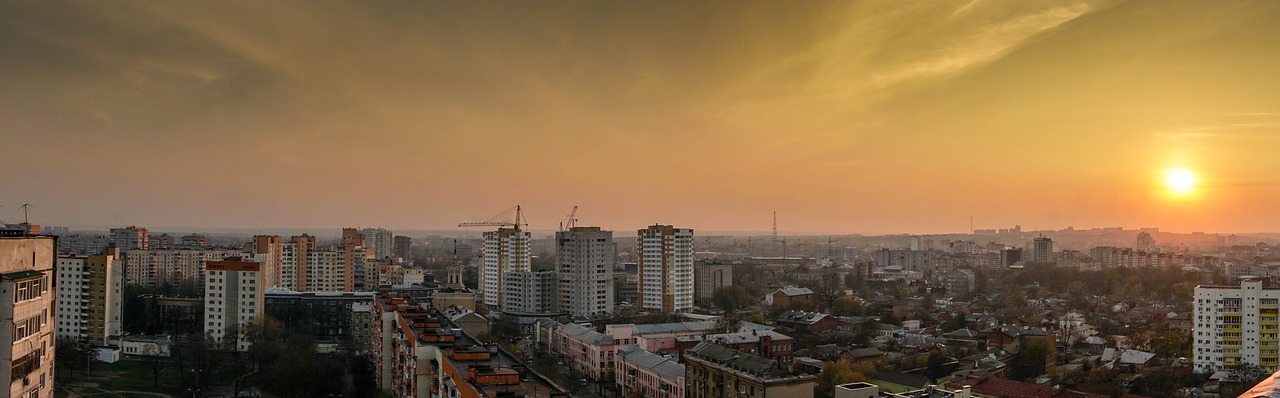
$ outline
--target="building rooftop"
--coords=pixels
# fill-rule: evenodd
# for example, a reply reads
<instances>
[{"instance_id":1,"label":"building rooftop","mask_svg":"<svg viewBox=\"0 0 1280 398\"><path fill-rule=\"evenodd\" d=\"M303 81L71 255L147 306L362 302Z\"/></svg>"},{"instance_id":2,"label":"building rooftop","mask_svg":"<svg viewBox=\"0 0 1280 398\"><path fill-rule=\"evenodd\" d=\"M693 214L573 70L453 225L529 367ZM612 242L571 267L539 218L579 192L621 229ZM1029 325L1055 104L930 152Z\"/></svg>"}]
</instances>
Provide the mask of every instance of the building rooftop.
<instances>
[{"instance_id":1,"label":"building rooftop","mask_svg":"<svg viewBox=\"0 0 1280 398\"><path fill-rule=\"evenodd\" d=\"M830 316L830 315L823 313L792 310L782 314L775 320L779 322L796 323L810 325L814 324L820 321L824 318Z\"/></svg>"},{"instance_id":2,"label":"building rooftop","mask_svg":"<svg viewBox=\"0 0 1280 398\"><path fill-rule=\"evenodd\" d=\"M732 349L713 343L703 342L685 352L685 358L697 358L726 369L732 370L760 380L766 383L792 381L815 381L817 376L799 373L789 370L777 361L753 354Z\"/></svg>"},{"instance_id":3,"label":"building rooftop","mask_svg":"<svg viewBox=\"0 0 1280 398\"><path fill-rule=\"evenodd\" d=\"M439 311L432 309L425 309L418 305L408 295L396 293L382 293L377 296L378 303L387 310L400 312L413 332L419 336L419 342L463 353L488 351L493 354L486 359L478 360L455 360L446 356L445 360L458 371L471 387L489 397L507 396L516 397L546 397L563 395L563 391L543 376L535 372L514 356L500 347L482 344L460 328ZM515 384L484 384L472 379L470 373L474 368L476 377L484 376L517 374L526 376L520 378L520 382ZM446 384L453 384L452 378L446 378Z\"/></svg>"},{"instance_id":4,"label":"building rooftop","mask_svg":"<svg viewBox=\"0 0 1280 398\"><path fill-rule=\"evenodd\" d=\"M619 352L619 356L623 361L632 363L641 368L649 369L656 373L662 377L673 380L677 380L684 377L685 373L685 366L672 359L668 358L634 347Z\"/></svg>"},{"instance_id":5,"label":"building rooftop","mask_svg":"<svg viewBox=\"0 0 1280 398\"><path fill-rule=\"evenodd\" d=\"M790 296L810 295L815 293L811 289L799 287L786 287L776 291L775 293L781 292L785 295Z\"/></svg>"},{"instance_id":6,"label":"building rooftop","mask_svg":"<svg viewBox=\"0 0 1280 398\"><path fill-rule=\"evenodd\" d=\"M646 335L662 333L673 333L712 330L716 328L716 321L693 321L691 322L681 322L654 324L643 324L637 325L633 324L617 325L623 327L630 327L635 335Z\"/></svg>"},{"instance_id":7,"label":"building rooftop","mask_svg":"<svg viewBox=\"0 0 1280 398\"><path fill-rule=\"evenodd\" d=\"M561 326L561 333L596 346L611 345L615 343L615 339L610 335L600 333L591 328L576 324L570 323Z\"/></svg>"},{"instance_id":8,"label":"building rooftop","mask_svg":"<svg viewBox=\"0 0 1280 398\"><path fill-rule=\"evenodd\" d=\"M774 331L761 331L759 332L743 332L716 334L708 334L701 339L705 341L725 345L749 343L755 343L767 336L773 341L784 341L793 340L791 337ZM688 336L692 338L698 336Z\"/></svg>"}]
</instances>

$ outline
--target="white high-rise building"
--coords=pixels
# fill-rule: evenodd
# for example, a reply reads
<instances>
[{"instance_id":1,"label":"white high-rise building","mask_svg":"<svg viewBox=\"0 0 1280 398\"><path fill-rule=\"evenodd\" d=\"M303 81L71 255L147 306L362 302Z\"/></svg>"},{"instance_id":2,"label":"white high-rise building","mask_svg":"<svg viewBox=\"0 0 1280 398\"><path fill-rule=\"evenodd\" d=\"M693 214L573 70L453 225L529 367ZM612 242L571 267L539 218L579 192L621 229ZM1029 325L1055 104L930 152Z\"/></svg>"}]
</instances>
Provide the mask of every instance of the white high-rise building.
<instances>
[{"instance_id":1,"label":"white high-rise building","mask_svg":"<svg viewBox=\"0 0 1280 398\"><path fill-rule=\"evenodd\" d=\"M654 225L638 231L639 273L640 278L639 291L639 307L644 310L666 312L689 312L693 306L694 283L693 260L693 230L665 225Z\"/></svg>"},{"instance_id":2,"label":"white high-rise building","mask_svg":"<svg viewBox=\"0 0 1280 398\"><path fill-rule=\"evenodd\" d=\"M484 252L481 287L484 303L491 308L502 310L503 296L506 292L504 277L507 272L516 271L531 271L531 261L529 244L530 234L522 230L518 228L501 228L496 231L484 233Z\"/></svg>"},{"instance_id":3,"label":"white high-rise building","mask_svg":"<svg viewBox=\"0 0 1280 398\"><path fill-rule=\"evenodd\" d=\"M559 310L575 316L584 316L612 312L614 299L613 270L613 244L611 231L603 231L598 227L574 227L569 230L556 233L556 250L559 297Z\"/></svg>"},{"instance_id":4,"label":"white high-rise building","mask_svg":"<svg viewBox=\"0 0 1280 398\"><path fill-rule=\"evenodd\" d=\"M392 231L381 228L364 228L361 232L365 240L364 248L374 250L374 257L379 259L393 256L394 238Z\"/></svg>"},{"instance_id":5,"label":"white high-rise building","mask_svg":"<svg viewBox=\"0 0 1280 398\"><path fill-rule=\"evenodd\" d=\"M110 337L122 335L122 284L124 279L122 261L118 256L118 249L107 248L103 254L84 256L59 256L56 272L57 278L57 337L74 339L100 346L108 345Z\"/></svg>"},{"instance_id":6,"label":"white high-rise building","mask_svg":"<svg viewBox=\"0 0 1280 398\"><path fill-rule=\"evenodd\" d=\"M1277 325L1280 320L1280 289L1264 287L1261 279L1243 278L1238 286L1197 286L1194 290L1194 368L1197 373L1208 373L1234 369L1242 364L1256 365L1266 372L1275 372L1280 366L1280 329Z\"/></svg>"},{"instance_id":7,"label":"white high-rise building","mask_svg":"<svg viewBox=\"0 0 1280 398\"><path fill-rule=\"evenodd\" d=\"M247 326L255 321L263 314L265 285L260 263L248 262L234 257L221 261L211 261L206 264L204 329L206 336L216 342L233 346L240 351L247 351L251 343L245 336Z\"/></svg>"}]
</instances>

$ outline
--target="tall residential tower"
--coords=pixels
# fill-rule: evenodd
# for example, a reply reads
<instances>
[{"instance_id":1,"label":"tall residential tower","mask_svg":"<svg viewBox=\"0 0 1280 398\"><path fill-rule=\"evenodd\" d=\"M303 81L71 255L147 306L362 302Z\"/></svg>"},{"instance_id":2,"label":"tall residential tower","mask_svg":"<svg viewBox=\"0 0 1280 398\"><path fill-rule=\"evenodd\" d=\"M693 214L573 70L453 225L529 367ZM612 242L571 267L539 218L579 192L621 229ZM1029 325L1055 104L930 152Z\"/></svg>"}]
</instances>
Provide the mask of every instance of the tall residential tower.
<instances>
[{"instance_id":1,"label":"tall residential tower","mask_svg":"<svg viewBox=\"0 0 1280 398\"><path fill-rule=\"evenodd\" d=\"M613 243L611 231L603 231L598 227L573 227L568 230L556 232L556 251L560 310L575 316L585 316L611 312L613 308L614 294L612 257Z\"/></svg>"},{"instance_id":2,"label":"tall residential tower","mask_svg":"<svg viewBox=\"0 0 1280 398\"><path fill-rule=\"evenodd\" d=\"M124 280L123 259L118 256L119 252L117 248L106 248L102 254L86 256L72 255L59 257L57 271L57 330L59 337L79 340L98 346L108 346L111 337L121 335L122 321L122 301L121 291Z\"/></svg>"},{"instance_id":3,"label":"tall residential tower","mask_svg":"<svg viewBox=\"0 0 1280 398\"><path fill-rule=\"evenodd\" d=\"M1261 279L1246 278L1241 280L1239 286L1219 286L1201 285L1194 289L1194 355L1193 362L1196 373L1210 373L1235 369L1244 364L1257 366L1267 373L1274 372L1280 369L1280 314L1280 289L1265 287Z\"/></svg>"},{"instance_id":4,"label":"tall residential tower","mask_svg":"<svg viewBox=\"0 0 1280 398\"><path fill-rule=\"evenodd\" d=\"M638 231L639 273L639 308L644 310L666 312L689 312L693 306L694 281L693 270L693 230L665 225L654 225Z\"/></svg>"},{"instance_id":5,"label":"tall residential tower","mask_svg":"<svg viewBox=\"0 0 1280 398\"><path fill-rule=\"evenodd\" d=\"M504 277L510 271L526 272L531 270L531 261L529 243L530 233L517 228L501 228L496 231L484 233L484 259L481 278L481 287L484 303L491 308L501 310L504 303L503 296L506 292Z\"/></svg>"},{"instance_id":6,"label":"tall residential tower","mask_svg":"<svg viewBox=\"0 0 1280 398\"><path fill-rule=\"evenodd\" d=\"M0 396L45 398L54 396L54 377L53 370L55 354L54 325L55 304L57 295L53 290L55 280L56 238L51 236L27 236L26 230L0 231L0 293L0 343L0 378L4 389Z\"/></svg>"}]
</instances>

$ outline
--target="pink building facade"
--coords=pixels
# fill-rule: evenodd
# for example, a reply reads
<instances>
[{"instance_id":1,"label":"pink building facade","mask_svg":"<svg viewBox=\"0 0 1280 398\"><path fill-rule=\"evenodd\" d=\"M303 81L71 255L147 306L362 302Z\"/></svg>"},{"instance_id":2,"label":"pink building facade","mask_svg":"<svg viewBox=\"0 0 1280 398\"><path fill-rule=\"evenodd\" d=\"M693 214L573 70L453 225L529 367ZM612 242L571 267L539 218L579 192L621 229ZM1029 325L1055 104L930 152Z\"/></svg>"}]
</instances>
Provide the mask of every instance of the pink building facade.
<instances>
[{"instance_id":1,"label":"pink building facade","mask_svg":"<svg viewBox=\"0 0 1280 398\"><path fill-rule=\"evenodd\" d=\"M634 396L660 398L684 398L685 368L674 359L666 357L633 347L618 351L617 362L616 382L618 390L622 392L622 396L629 397Z\"/></svg>"}]
</instances>

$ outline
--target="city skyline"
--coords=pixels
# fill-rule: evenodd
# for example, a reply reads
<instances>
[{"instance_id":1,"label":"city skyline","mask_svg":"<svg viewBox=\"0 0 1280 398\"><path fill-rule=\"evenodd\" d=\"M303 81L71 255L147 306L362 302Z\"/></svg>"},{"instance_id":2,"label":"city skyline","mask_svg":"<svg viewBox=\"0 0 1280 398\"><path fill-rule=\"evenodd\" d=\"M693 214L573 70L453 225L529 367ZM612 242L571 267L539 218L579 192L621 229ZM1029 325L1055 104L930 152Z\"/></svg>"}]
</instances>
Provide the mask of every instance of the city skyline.
<instances>
[{"instance_id":1,"label":"city skyline","mask_svg":"<svg viewBox=\"0 0 1280 398\"><path fill-rule=\"evenodd\" d=\"M31 222L46 225L331 229L354 225L449 231L459 222L482 221L518 203L530 214L530 230L550 231L576 205L580 224L627 232L660 222L706 231L767 232L777 210L779 234L962 233L974 228L1156 227L1173 232L1279 233L1280 162L1269 153L1280 141L1280 79L1270 72L1280 65L1280 8L1271 2L1161 3L1094 1L996 3L976 1L961 4L844 2L450 4L385 2L373 4L1 3L0 84L12 88L0 100L0 137L7 144L0 177L0 221L22 222L22 205L30 203Z\"/></svg>"}]
</instances>

